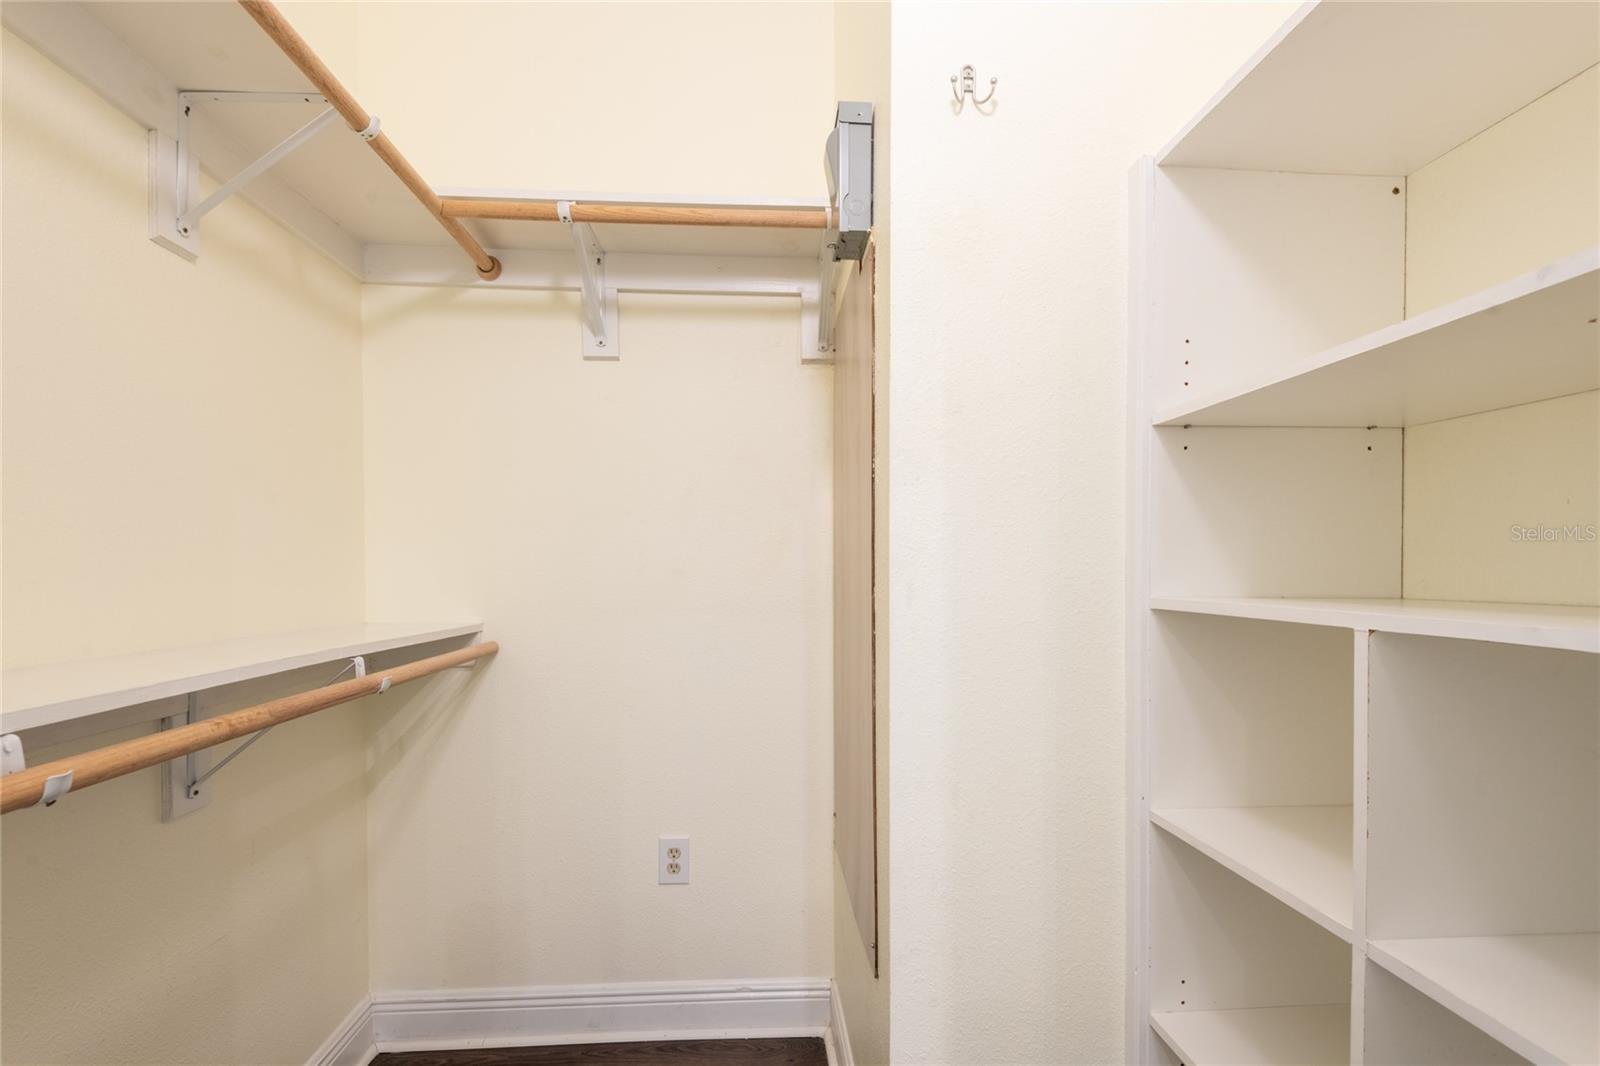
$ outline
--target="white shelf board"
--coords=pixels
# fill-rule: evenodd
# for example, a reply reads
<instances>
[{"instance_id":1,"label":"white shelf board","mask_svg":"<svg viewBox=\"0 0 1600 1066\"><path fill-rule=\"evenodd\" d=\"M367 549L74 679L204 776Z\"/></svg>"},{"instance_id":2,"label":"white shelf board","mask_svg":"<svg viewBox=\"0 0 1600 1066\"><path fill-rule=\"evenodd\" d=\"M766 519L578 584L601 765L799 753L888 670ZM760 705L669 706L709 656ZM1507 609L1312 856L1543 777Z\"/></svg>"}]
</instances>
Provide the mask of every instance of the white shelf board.
<instances>
[{"instance_id":1,"label":"white shelf board","mask_svg":"<svg viewBox=\"0 0 1600 1066\"><path fill-rule=\"evenodd\" d=\"M1185 597L1151 597L1151 609L1448 638L1587 652L1600 654L1600 607L1396 599Z\"/></svg>"},{"instance_id":2,"label":"white shelf board","mask_svg":"<svg viewBox=\"0 0 1600 1066\"><path fill-rule=\"evenodd\" d=\"M80 6L179 90L311 90L307 80L236 3L194 2L93 2ZM440 226L355 133L338 120L268 172L364 245L455 246ZM823 231L730 227L596 225L598 241L607 251L732 256L818 256ZM197 150L202 162L209 160L205 136L225 137L231 157L256 158L321 111L322 103L206 103L196 104ZM490 250L573 250L570 234L562 224L463 220ZM404 116L387 116L376 112L405 153ZM493 195L510 198L531 194L492 189ZM591 195L589 199L616 202L639 199ZM796 207L795 202L776 199L766 202Z\"/></svg>"},{"instance_id":3,"label":"white shelf board","mask_svg":"<svg viewBox=\"0 0 1600 1066\"><path fill-rule=\"evenodd\" d=\"M1530 273L1285 366L1280 370L1215 391L1159 413L1157 425L1381 427L1408 426L1593 390L1600 386L1600 248L1590 248Z\"/></svg>"},{"instance_id":4,"label":"white shelf board","mask_svg":"<svg viewBox=\"0 0 1600 1066\"><path fill-rule=\"evenodd\" d=\"M1234 169L1370 175L1409 174L1600 61L1600 6L1590 3L1364 3L1324 2L1301 7L1157 157L1160 164Z\"/></svg>"},{"instance_id":5,"label":"white shelf board","mask_svg":"<svg viewBox=\"0 0 1600 1066\"><path fill-rule=\"evenodd\" d=\"M6 670L0 678L0 732L16 732L358 655L367 655L480 633L481 623L466 623L360 623L231 640L196 646Z\"/></svg>"},{"instance_id":6,"label":"white shelf board","mask_svg":"<svg viewBox=\"0 0 1600 1066\"><path fill-rule=\"evenodd\" d=\"M1350 1061L1350 1007L1344 1004L1203 1011L1152 1012L1151 1025L1187 1066L1346 1066Z\"/></svg>"},{"instance_id":7,"label":"white shelf board","mask_svg":"<svg viewBox=\"0 0 1600 1066\"><path fill-rule=\"evenodd\" d=\"M1588 1064L1600 1062L1600 933L1380 940L1368 943L1369 958L1516 1052L1537 1063Z\"/></svg>"},{"instance_id":8,"label":"white shelf board","mask_svg":"<svg viewBox=\"0 0 1600 1066\"><path fill-rule=\"evenodd\" d=\"M1348 806L1281 806L1269 807L1155 809L1150 812L1151 823L1173 835L1347 942L1352 940L1353 888L1352 861L1352 808Z\"/></svg>"}]
</instances>

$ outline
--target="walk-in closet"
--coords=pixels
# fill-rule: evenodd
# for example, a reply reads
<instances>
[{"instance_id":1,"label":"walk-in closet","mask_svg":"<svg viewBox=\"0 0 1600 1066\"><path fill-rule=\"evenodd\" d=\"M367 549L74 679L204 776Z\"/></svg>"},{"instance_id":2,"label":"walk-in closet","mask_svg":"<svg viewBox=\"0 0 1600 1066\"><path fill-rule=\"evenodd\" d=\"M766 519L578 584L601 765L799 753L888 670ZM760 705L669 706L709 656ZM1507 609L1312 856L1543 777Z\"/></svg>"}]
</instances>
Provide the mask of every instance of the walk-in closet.
<instances>
[{"instance_id":1,"label":"walk-in closet","mask_svg":"<svg viewBox=\"0 0 1600 1066\"><path fill-rule=\"evenodd\" d=\"M1600 1065L1600 0L784 0L0 0L0 1066L1401 1066Z\"/></svg>"}]
</instances>

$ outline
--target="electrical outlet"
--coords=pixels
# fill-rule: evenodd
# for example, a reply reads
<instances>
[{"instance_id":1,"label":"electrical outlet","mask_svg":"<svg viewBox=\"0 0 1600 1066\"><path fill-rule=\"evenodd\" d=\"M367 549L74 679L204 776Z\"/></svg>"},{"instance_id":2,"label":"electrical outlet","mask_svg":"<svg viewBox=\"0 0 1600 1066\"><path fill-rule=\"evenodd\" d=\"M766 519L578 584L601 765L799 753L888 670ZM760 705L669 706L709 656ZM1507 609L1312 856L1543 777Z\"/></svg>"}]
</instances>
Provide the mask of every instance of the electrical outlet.
<instances>
[{"instance_id":1,"label":"electrical outlet","mask_svg":"<svg viewBox=\"0 0 1600 1066\"><path fill-rule=\"evenodd\" d=\"M690 880L690 842L688 837L668 837L658 837L658 884L688 884Z\"/></svg>"}]
</instances>

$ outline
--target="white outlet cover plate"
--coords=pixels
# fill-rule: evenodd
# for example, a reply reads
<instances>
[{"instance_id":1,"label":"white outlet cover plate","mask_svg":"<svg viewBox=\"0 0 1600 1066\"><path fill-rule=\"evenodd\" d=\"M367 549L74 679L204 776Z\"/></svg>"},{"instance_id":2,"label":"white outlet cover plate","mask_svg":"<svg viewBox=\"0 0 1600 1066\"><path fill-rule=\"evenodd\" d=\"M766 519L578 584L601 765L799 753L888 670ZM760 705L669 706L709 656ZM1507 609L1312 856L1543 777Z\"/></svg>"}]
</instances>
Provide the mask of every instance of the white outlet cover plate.
<instances>
[{"instance_id":1,"label":"white outlet cover plate","mask_svg":"<svg viewBox=\"0 0 1600 1066\"><path fill-rule=\"evenodd\" d=\"M688 836L660 836L658 840L658 884L688 884L690 880L690 842Z\"/></svg>"}]
</instances>

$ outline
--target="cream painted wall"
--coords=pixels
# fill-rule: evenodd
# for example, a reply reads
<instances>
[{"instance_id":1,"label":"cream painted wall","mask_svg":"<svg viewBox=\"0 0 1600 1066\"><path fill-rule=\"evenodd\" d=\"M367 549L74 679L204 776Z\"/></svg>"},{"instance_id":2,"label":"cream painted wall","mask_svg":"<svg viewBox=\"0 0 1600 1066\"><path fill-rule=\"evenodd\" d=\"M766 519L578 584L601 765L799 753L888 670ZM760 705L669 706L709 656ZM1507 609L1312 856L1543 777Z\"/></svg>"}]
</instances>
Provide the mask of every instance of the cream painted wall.
<instances>
[{"instance_id":1,"label":"cream painted wall","mask_svg":"<svg viewBox=\"0 0 1600 1066\"><path fill-rule=\"evenodd\" d=\"M821 141L832 119L832 5L827 3L761 4L673 3L390 3L378 1L359 8L359 85L363 102L385 117L385 127L434 186L500 187L645 195L817 197L824 194Z\"/></svg>"},{"instance_id":2,"label":"cream painted wall","mask_svg":"<svg viewBox=\"0 0 1600 1066\"><path fill-rule=\"evenodd\" d=\"M831 941L831 369L798 363L795 304L781 299L623 296L624 358L612 364L581 359L576 298L567 294L372 288L365 295L368 602L375 614L480 616L504 648L461 706L416 728L417 696L394 700L377 729L370 815L373 985L378 991L643 980L827 976ZM656 837L690 835L693 884L656 885Z\"/></svg>"},{"instance_id":3,"label":"cream painted wall","mask_svg":"<svg viewBox=\"0 0 1600 1066\"><path fill-rule=\"evenodd\" d=\"M888 432L890 201L890 119L889 62L891 7L888 3L835 3L834 8L834 92L839 100L871 100L875 105L874 240L876 265L874 330L875 570L877 605L875 617L877 884L877 975L852 915L842 870L835 858L833 973L856 1065L873 1066L889 1062L889 947L892 907L889 861L889 615L885 599L888 569Z\"/></svg>"},{"instance_id":4,"label":"cream painted wall","mask_svg":"<svg viewBox=\"0 0 1600 1066\"><path fill-rule=\"evenodd\" d=\"M346 275L239 200L208 217L204 259L190 265L146 240L145 132L6 31L3 43L3 405L3 611L6 667L358 619L362 608L359 287ZM364 740L360 709L352 706L269 736L231 768L220 800L175 824L160 824L156 772L133 774L44 810L8 814L0 828L0 1037L6 1062L303 1062L367 990ZM60 747L31 750L35 762L68 753ZM80 749L123 738L127 732L81 740Z\"/></svg>"},{"instance_id":5,"label":"cream painted wall","mask_svg":"<svg viewBox=\"0 0 1600 1066\"><path fill-rule=\"evenodd\" d=\"M1420 598L1596 605L1600 599L1600 392L1592 392L1414 427L1405 431L1404 588L1406 596Z\"/></svg>"},{"instance_id":6,"label":"cream painted wall","mask_svg":"<svg viewBox=\"0 0 1600 1066\"><path fill-rule=\"evenodd\" d=\"M894 893L890 1032L895 1063L1106 1063L1124 1059L1124 929L1123 498L1125 485L1127 172L1138 155L1155 150L1282 21L1292 5L982 5L896 5L892 22L893 371L889 384L890 764L890 864ZM952 113L948 77L964 62L999 80L994 114Z\"/></svg>"},{"instance_id":7,"label":"cream painted wall","mask_svg":"<svg viewBox=\"0 0 1600 1066\"><path fill-rule=\"evenodd\" d=\"M1405 433L1403 594L1420 598L1583 604L1600 604L1600 545L1589 531L1600 527L1600 393L1593 392L1411 428ZM1591 68L1413 174L1407 184L1407 306L1412 315L1600 243L1600 68Z\"/></svg>"},{"instance_id":8,"label":"cream painted wall","mask_svg":"<svg viewBox=\"0 0 1600 1066\"><path fill-rule=\"evenodd\" d=\"M798 365L795 305L782 300L623 296L620 363L582 361L575 298L560 294L370 289L365 296L368 606L377 613L473 613L505 647L464 706L414 740L416 707L398 700L376 732L370 828L374 987L380 990L692 978L825 976L831 972L831 370ZM359 7L359 93L435 185L743 196L822 196L821 149L833 115L832 5L374 3ZM694 883L686 888L655 885L655 837L679 831L692 836Z\"/></svg>"},{"instance_id":9,"label":"cream painted wall","mask_svg":"<svg viewBox=\"0 0 1600 1066\"><path fill-rule=\"evenodd\" d=\"M1417 314L1600 243L1600 69L1593 67L1409 176L1407 184L1407 315Z\"/></svg>"}]
</instances>

